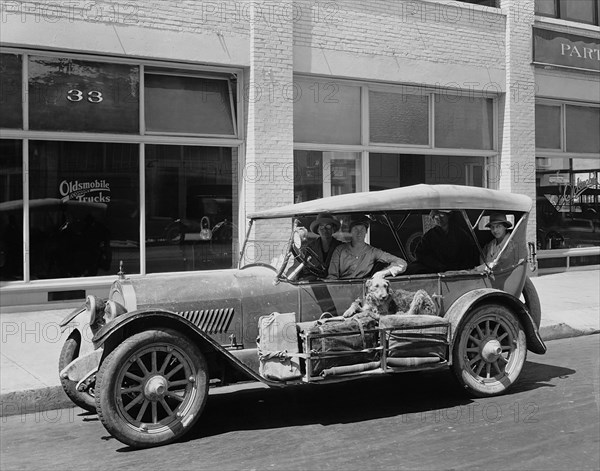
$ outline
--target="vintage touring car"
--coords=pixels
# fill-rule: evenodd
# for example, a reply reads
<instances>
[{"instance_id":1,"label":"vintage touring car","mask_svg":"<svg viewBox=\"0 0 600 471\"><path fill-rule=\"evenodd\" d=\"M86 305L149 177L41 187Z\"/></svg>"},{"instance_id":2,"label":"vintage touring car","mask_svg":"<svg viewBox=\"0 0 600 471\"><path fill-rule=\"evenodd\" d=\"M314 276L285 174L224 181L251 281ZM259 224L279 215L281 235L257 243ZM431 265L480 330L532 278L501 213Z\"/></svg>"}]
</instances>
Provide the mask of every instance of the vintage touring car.
<instances>
[{"instance_id":1,"label":"vintage touring car","mask_svg":"<svg viewBox=\"0 0 600 471\"><path fill-rule=\"evenodd\" d=\"M133 447L149 447L168 443L184 435L200 418L210 387L242 381L260 381L274 387L344 381L358 377L449 367L468 394L482 397L503 393L518 379L528 350L542 355L547 349L538 334L541 313L539 300L526 270L535 268L534 245L526 243L526 225L533 201L526 196L472 187L441 185L418 185L404 188L329 197L251 214L238 269L134 277L120 273L105 300L89 295L85 304L63 320L62 326L73 328L60 356L59 369L64 390L75 403L91 411L96 410L105 428L119 440ZM413 274L409 271L386 279L391 289L410 293L423 292L436 304L434 312L391 313L367 325L341 316L355 299L364 297L370 279L325 279L323 269L305 249L309 224L323 211L332 214L340 228L334 236L343 241L348 239L348 221L357 215L369 219L368 243L406 260L407 256L399 234L408 218L421 220L423 234L431 227L430 210L450 210L479 253L492 236L485 225L491 214L501 212L511 221L510 242L517 255L510 264L502 263L503 251L483 265L442 272ZM279 248L274 251L273 233L282 229L288 232Z\"/></svg>"}]
</instances>

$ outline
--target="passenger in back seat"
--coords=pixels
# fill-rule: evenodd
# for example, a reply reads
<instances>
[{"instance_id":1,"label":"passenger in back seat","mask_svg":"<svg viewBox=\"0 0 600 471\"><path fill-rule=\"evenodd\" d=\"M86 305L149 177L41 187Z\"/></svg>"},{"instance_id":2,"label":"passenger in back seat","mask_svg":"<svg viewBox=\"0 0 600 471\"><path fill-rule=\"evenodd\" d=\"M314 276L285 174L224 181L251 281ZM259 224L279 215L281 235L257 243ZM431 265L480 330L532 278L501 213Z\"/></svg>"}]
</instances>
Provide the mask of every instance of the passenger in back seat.
<instances>
[{"instance_id":1,"label":"passenger in back seat","mask_svg":"<svg viewBox=\"0 0 600 471\"><path fill-rule=\"evenodd\" d=\"M415 252L416 260L409 265L407 274L436 273L452 270L473 269L479 262L478 250L471 236L463 229L459 225L451 211L443 210L431 210L430 217L436 225L424 234Z\"/></svg>"}]
</instances>

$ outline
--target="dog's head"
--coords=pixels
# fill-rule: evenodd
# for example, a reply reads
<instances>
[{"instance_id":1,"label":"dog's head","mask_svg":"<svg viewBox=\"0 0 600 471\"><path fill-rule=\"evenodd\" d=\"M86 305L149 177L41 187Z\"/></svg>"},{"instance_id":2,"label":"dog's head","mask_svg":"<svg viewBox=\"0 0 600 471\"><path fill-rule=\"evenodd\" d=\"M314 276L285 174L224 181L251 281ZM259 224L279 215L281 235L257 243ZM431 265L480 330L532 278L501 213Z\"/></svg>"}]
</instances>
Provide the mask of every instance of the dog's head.
<instances>
[{"instance_id":1,"label":"dog's head","mask_svg":"<svg viewBox=\"0 0 600 471\"><path fill-rule=\"evenodd\" d=\"M390 288L389 281L383 278L378 277L376 278L367 280L366 285L366 298L372 303L377 305L381 304L385 302L390 298L391 294Z\"/></svg>"}]
</instances>

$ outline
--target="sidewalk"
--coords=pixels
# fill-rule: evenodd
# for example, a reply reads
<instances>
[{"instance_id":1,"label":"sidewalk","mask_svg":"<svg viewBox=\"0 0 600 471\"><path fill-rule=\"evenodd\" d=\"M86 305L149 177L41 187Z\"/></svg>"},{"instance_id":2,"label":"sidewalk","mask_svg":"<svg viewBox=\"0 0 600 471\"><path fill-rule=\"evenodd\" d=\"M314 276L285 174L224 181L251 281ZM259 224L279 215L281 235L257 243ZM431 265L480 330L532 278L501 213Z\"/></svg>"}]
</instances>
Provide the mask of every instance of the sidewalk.
<instances>
[{"instance_id":1,"label":"sidewalk","mask_svg":"<svg viewBox=\"0 0 600 471\"><path fill-rule=\"evenodd\" d=\"M62 346L69 332L61 334L58 322L73 309L62 309L32 312L0 314L1 333L0 354L0 417L23 413L38 413L43 411L74 406L61 389L58 373L58 360ZM540 333L545 341L600 332L600 271L579 271L532 277L542 304L542 319Z\"/></svg>"}]
</instances>

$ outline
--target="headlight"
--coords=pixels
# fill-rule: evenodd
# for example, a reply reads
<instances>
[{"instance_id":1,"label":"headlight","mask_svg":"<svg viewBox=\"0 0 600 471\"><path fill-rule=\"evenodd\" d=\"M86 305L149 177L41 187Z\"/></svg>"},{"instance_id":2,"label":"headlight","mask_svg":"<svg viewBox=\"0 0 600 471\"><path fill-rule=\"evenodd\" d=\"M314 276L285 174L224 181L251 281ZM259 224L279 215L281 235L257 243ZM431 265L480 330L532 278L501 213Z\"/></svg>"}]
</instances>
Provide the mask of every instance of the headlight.
<instances>
[{"instance_id":1,"label":"headlight","mask_svg":"<svg viewBox=\"0 0 600 471\"><path fill-rule=\"evenodd\" d=\"M118 303L113 300L108 300L105 305L104 314L104 319L106 323L110 322L120 315L121 315L127 312L124 306Z\"/></svg>"},{"instance_id":2,"label":"headlight","mask_svg":"<svg viewBox=\"0 0 600 471\"><path fill-rule=\"evenodd\" d=\"M101 319L102 313L104 306L104 301L100 299L93 295L87 295L85 303L86 310L90 315L90 325L94 325Z\"/></svg>"}]
</instances>

